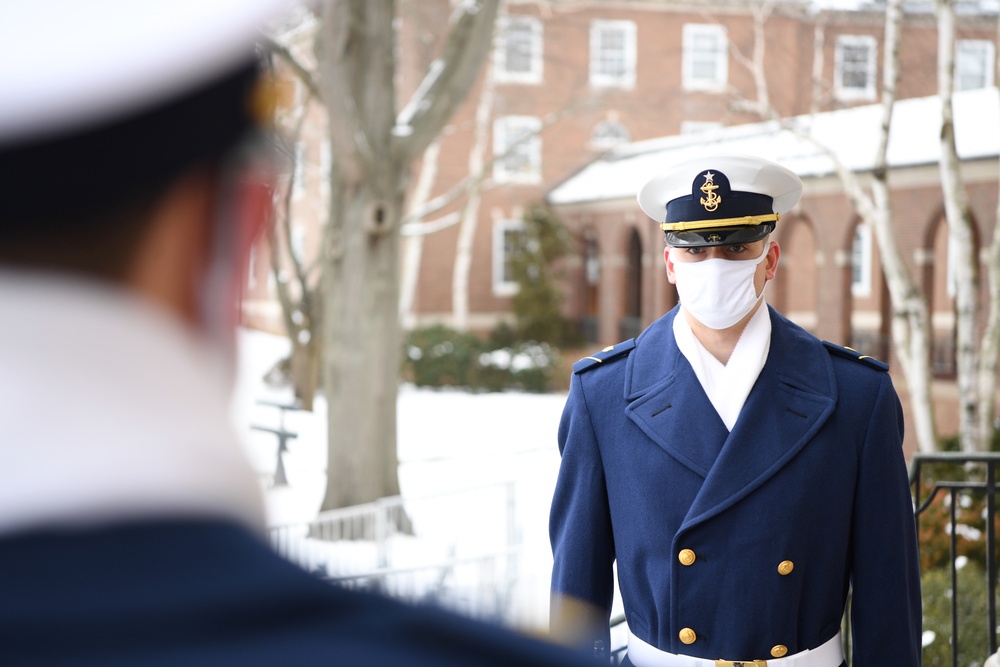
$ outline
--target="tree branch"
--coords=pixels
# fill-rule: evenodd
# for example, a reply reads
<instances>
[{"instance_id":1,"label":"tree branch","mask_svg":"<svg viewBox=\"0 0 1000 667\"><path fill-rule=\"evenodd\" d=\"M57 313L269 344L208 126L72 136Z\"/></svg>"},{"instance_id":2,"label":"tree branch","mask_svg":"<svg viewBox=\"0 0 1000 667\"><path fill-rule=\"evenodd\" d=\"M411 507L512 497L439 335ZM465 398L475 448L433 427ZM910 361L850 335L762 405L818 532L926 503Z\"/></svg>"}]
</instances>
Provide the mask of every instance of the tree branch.
<instances>
[{"instance_id":1,"label":"tree branch","mask_svg":"<svg viewBox=\"0 0 1000 667\"><path fill-rule=\"evenodd\" d=\"M271 53L275 55L285 62L296 76L307 88L310 94L323 104L324 99L314 73L307 68L297 59L288 46L280 43L271 36L266 34L262 34L261 39Z\"/></svg>"},{"instance_id":2,"label":"tree branch","mask_svg":"<svg viewBox=\"0 0 1000 667\"><path fill-rule=\"evenodd\" d=\"M407 162L419 155L434 138L464 100L479 75L484 60L492 47L492 35L501 0L465 0L459 4L453 17L449 36L440 58L432 63L423 81L408 104L397 117L395 134L393 138L394 152Z\"/></svg>"}]
</instances>

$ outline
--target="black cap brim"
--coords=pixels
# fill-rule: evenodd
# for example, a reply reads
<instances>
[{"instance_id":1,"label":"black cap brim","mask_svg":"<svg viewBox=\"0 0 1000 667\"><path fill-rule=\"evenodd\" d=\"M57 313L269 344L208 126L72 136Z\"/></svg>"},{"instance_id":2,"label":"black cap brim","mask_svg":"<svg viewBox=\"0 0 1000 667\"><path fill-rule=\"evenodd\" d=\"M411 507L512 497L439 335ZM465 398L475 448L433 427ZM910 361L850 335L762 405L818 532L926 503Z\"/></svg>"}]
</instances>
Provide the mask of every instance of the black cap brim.
<instances>
[{"instance_id":1,"label":"black cap brim","mask_svg":"<svg viewBox=\"0 0 1000 667\"><path fill-rule=\"evenodd\" d=\"M691 230L679 232L673 231L665 231L666 244L673 247L708 247L751 243L766 238L775 228L775 222L767 222L757 225L713 228L701 230Z\"/></svg>"}]
</instances>

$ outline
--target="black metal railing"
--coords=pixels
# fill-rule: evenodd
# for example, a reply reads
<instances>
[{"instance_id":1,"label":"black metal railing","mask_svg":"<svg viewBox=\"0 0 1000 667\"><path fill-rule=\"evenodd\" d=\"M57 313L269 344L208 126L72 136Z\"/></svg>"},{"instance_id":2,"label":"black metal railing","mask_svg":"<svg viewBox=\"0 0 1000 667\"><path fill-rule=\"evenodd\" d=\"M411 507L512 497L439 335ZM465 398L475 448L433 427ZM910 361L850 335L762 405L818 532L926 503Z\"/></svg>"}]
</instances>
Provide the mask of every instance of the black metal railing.
<instances>
[{"instance_id":1,"label":"black metal railing","mask_svg":"<svg viewBox=\"0 0 1000 667\"><path fill-rule=\"evenodd\" d=\"M296 402L287 404L263 399L256 400L257 405L272 407L279 409L279 424L277 428L254 424L250 426L251 430L269 433L275 436L278 441L275 472L270 477L268 485L272 487L287 486L288 482L283 461L283 454L288 451L287 444L289 440L297 438L298 434L287 430L285 423L286 412L301 410L301 406Z\"/></svg>"},{"instance_id":2,"label":"black metal railing","mask_svg":"<svg viewBox=\"0 0 1000 667\"><path fill-rule=\"evenodd\" d=\"M942 493L946 494L948 517L947 533L949 546L948 568L950 575L950 650L952 667L959 665L959 608L960 592L958 582L959 561L958 546L959 523L958 514L963 493L982 495L985 543L984 556L987 581L987 616L985 620L988 646L985 654L977 653L982 658L997 653L997 601L996 516L997 470L1000 465L1000 452L975 453L943 452L943 453L914 454L911 462L910 480L913 491L917 532L921 534L921 520Z\"/></svg>"}]
</instances>

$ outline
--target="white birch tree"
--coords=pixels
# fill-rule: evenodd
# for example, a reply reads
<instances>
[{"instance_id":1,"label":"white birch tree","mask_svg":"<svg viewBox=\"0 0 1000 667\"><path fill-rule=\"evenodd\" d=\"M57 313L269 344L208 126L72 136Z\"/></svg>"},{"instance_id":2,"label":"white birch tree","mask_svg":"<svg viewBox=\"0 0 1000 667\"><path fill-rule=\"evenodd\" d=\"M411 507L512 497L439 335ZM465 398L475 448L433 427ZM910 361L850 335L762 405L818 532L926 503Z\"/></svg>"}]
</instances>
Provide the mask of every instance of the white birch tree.
<instances>
[{"instance_id":1,"label":"white birch tree","mask_svg":"<svg viewBox=\"0 0 1000 667\"><path fill-rule=\"evenodd\" d=\"M276 51L325 106L332 159L329 177L329 200L319 259L320 322L313 322L312 336L319 340L321 384L327 398L328 444L327 488L322 510L367 502L399 492L396 447L396 402L401 358L400 305L400 234L413 164L429 147L475 83L492 43L492 34L500 0L465 0L455 2L440 56L431 63L419 87L400 111L396 95L397 60L394 25L398 13L396 0L324 0L318 4L318 24L315 40L315 71L307 67L286 48Z\"/></svg>"},{"instance_id":2,"label":"white birch tree","mask_svg":"<svg viewBox=\"0 0 1000 667\"><path fill-rule=\"evenodd\" d=\"M957 153L952 95L954 84L955 56L955 15L954 0L936 0L936 11L938 22L938 93L941 109L940 146L940 172L948 230L948 249L954 272L956 331L956 364L959 410L959 438L962 451L971 452L982 450L989 437L984 438L978 413L981 407L978 397L980 386L977 336L979 281L978 261L975 255L972 221L962 180L961 164Z\"/></svg>"},{"instance_id":3,"label":"white birch tree","mask_svg":"<svg viewBox=\"0 0 1000 667\"><path fill-rule=\"evenodd\" d=\"M839 159L833 147L825 145L809 133L808 126L781 117L768 102L766 78L763 71L765 40L760 38L772 4L766 1L754 3L755 39L753 44L754 54L749 58L734 49L736 60L754 71L757 100L740 102L742 108L755 110L764 118L780 122L783 126L810 141L830 159L847 197L858 216L874 231L892 307L892 336L897 356L908 386L917 441L921 451L934 451L938 448L931 391L932 375L930 361L931 332L928 303L904 259L894 231L887 156L889 135L899 75L899 52L902 18L902 0L886 0L879 142L874 150L871 178L867 190L860 176L846 168ZM822 49L822 44L819 40L813 47Z\"/></svg>"},{"instance_id":4,"label":"white birch tree","mask_svg":"<svg viewBox=\"0 0 1000 667\"><path fill-rule=\"evenodd\" d=\"M994 430L994 425L996 390L996 381L1000 351L1000 235L996 226L1000 221L1000 198L998 198L997 210L994 217L995 225L993 235L986 258L987 270L988 304L981 344L978 374L978 396L979 406L977 411L979 440L983 449L988 449ZM1000 49L995 49L995 68L1000 68ZM997 45L1000 45L1000 17L998 17Z\"/></svg>"}]
</instances>

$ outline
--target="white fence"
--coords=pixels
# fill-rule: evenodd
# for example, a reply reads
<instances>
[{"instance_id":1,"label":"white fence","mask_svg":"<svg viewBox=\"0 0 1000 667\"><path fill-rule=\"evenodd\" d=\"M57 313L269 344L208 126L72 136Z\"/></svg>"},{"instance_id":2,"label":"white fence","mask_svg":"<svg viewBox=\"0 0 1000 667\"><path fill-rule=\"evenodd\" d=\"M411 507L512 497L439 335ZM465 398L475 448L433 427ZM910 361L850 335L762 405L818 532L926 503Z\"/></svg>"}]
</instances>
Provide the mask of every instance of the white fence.
<instances>
[{"instance_id":1,"label":"white fence","mask_svg":"<svg viewBox=\"0 0 1000 667\"><path fill-rule=\"evenodd\" d=\"M272 545L281 555L343 586L373 590L412 601L431 601L469 616L503 622L520 627L541 627L545 610L538 607L538 594L548 590L547 571L539 571L537 552L522 543L517 515L515 483L508 482L420 498L389 497L369 504L325 512L309 523L271 527L269 532Z\"/></svg>"}]
</instances>

